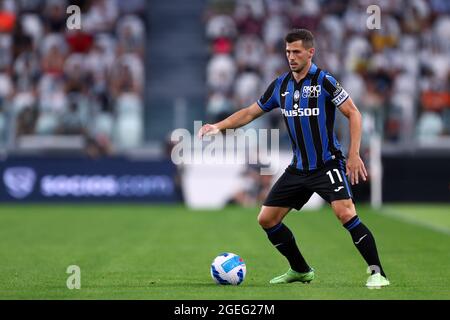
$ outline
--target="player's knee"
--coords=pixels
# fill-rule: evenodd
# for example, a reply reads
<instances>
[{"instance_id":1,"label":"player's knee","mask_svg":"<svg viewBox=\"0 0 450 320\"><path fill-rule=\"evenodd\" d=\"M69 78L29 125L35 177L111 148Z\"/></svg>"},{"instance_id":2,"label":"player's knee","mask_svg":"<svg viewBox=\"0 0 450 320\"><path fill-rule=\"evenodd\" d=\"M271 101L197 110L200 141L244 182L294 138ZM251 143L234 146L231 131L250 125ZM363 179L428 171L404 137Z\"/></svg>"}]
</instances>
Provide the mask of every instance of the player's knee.
<instances>
[{"instance_id":1,"label":"player's knee","mask_svg":"<svg viewBox=\"0 0 450 320\"><path fill-rule=\"evenodd\" d=\"M261 227L266 229L274 226L279 223L277 222L275 218L270 215L269 215L263 211L261 211L258 216L257 219L258 222Z\"/></svg>"},{"instance_id":2,"label":"player's knee","mask_svg":"<svg viewBox=\"0 0 450 320\"><path fill-rule=\"evenodd\" d=\"M344 224L353 218L354 215L355 217L355 213L354 212L347 208L344 208L340 210L335 212L337 217L340 221L343 225Z\"/></svg>"},{"instance_id":3,"label":"player's knee","mask_svg":"<svg viewBox=\"0 0 450 320\"><path fill-rule=\"evenodd\" d=\"M353 204L351 200L348 200L344 201L337 201L332 203L332 207L337 217L340 221L343 224L347 222L356 215L355 209Z\"/></svg>"}]
</instances>

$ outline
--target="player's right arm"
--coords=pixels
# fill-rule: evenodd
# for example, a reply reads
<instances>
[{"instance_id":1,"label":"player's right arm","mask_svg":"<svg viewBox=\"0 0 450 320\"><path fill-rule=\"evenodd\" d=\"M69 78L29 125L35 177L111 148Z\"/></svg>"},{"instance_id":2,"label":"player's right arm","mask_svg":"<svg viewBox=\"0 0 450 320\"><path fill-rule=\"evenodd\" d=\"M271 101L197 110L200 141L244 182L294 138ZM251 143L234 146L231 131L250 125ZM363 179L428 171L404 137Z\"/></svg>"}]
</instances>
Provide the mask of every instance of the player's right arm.
<instances>
[{"instance_id":1,"label":"player's right arm","mask_svg":"<svg viewBox=\"0 0 450 320\"><path fill-rule=\"evenodd\" d=\"M253 103L253 104L234 113L225 119L215 124L205 124L200 130L198 135L200 139L203 135L211 135L216 134L221 131L228 129L232 129L241 127L249 123L260 116L265 113L259 106L257 103Z\"/></svg>"},{"instance_id":2,"label":"player's right arm","mask_svg":"<svg viewBox=\"0 0 450 320\"><path fill-rule=\"evenodd\" d=\"M198 131L198 137L200 138L205 135L213 135L227 129L235 129L246 125L266 112L268 112L273 109L279 107L279 103L277 97L279 88L277 78L269 86L265 92L258 101L249 106L234 113L227 118L215 124L206 124Z\"/></svg>"}]
</instances>

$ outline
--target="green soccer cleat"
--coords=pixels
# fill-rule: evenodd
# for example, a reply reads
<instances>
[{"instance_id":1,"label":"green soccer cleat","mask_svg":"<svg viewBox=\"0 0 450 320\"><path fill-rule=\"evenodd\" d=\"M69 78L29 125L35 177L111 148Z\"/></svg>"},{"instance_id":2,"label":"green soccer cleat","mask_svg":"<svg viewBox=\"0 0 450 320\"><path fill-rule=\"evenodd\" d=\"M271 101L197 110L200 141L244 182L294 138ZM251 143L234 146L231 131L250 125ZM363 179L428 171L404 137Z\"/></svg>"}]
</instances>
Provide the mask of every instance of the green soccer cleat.
<instances>
[{"instance_id":1,"label":"green soccer cleat","mask_svg":"<svg viewBox=\"0 0 450 320\"><path fill-rule=\"evenodd\" d=\"M379 289L382 287L390 285L390 283L388 279L387 279L379 273L376 273L372 275L367 279L366 286L370 289Z\"/></svg>"},{"instance_id":2,"label":"green soccer cleat","mask_svg":"<svg viewBox=\"0 0 450 320\"><path fill-rule=\"evenodd\" d=\"M300 282L307 283L311 282L314 278L315 277L314 273L314 269L311 268L309 272L302 273L294 271L290 267L289 270L284 274L274 278L269 282L272 284L282 284L294 282L298 281Z\"/></svg>"}]
</instances>

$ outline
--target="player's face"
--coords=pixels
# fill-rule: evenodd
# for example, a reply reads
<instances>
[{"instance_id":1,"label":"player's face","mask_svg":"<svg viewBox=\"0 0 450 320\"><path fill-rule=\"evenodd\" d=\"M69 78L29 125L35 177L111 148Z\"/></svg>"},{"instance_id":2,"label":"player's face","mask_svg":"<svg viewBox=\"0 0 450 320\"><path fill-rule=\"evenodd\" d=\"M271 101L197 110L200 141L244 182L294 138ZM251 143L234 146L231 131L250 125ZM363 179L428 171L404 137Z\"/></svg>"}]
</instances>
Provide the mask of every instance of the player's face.
<instances>
[{"instance_id":1,"label":"player's face","mask_svg":"<svg viewBox=\"0 0 450 320\"><path fill-rule=\"evenodd\" d=\"M286 43L286 55L290 68L292 72L301 72L308 62L312 57L314 53L314 48L310 48L308 49L304 47L301 40L290 43Z\"/></svg>"}]
</instances>

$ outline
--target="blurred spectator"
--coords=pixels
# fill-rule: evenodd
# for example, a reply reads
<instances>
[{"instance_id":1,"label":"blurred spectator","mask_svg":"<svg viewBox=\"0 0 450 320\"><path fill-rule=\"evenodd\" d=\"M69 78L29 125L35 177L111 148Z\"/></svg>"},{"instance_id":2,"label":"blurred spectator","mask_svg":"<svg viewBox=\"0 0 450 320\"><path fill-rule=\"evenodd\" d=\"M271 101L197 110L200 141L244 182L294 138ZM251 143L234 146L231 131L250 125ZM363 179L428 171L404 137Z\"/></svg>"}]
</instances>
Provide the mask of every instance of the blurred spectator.
<instances>
[{"instance_id":1,"label":"blurred spectator","mask_svg":"<svg viewBox=\"0 0 450 320\"><path fill-rule=\"evenodd\" d=\"M263 57L265 53L265 48L263 43L258 36L254 35L243 35L237 40L235 50L235 56L238 67L240 71L251 69L256 71L261 68L261 57Z\"/></svg>"},{"instance_id":2,"label":"blurred spectator","mask_svg":"<svg viewBox=\"0 0 450 320\"><path fill-rule=\"evenodd\" d=\"M37 120L37 116L38 112L37 108L34 106L28 106L30 107L25 107L19 114L17 118L16 135L17 136L33 134L34 133Z\"/></svg>"},{"instance_id":3,"label":"blurred spectator","mask_svg":"<svg viewBox=\"0 0 450 320\"><path fill-rule=\"evenodd\" d=\"M235 89L234 87L236 105L244 106L248 106L254 102L254 98L255 92L259 92L260 88L259 89L260 79L257 73L249 71L239 75L235 83Z\"/></svg>"},{"instance_id":4,"label":"blurred spectator","mask_svg":"<svg viewBox=\"0 0 450 320\"><path fill-rule=\"evenodd\" d=\"M66 9L68 6L67 0L46 0L46 6L44 10L43 20L45 23L45 28L48 33L57 33L64 32L66 25Z\"/></svg>"},{"instance_id":5,"label":"blurred spectator","mask_svg":"<svg viewBox=\"0 0 450 320\"><path fill-rule=\"evenodd\" d=\"M215 55L209 62L207 68L207 83L210 89L220 92L225 93L229 92L231 90L232 86L235 76L237 70L235 62L230 55L221 54L219 55Z\"/></svg>"},{"instance_id":6,"label":"blurred spectator","mask_svg":"<svg viewBox=\"0 0 450 320\"><path fill-rule=\"evenodd\" d=\"M13 29L16 23L16 16L13 10L3 3L2 7L0 11L0 32L11 32Z\"/></svg>"},{"instance_id":7,"label":"blurred spectator","mask_svg":"<svg viewBox=\"0 0 450 320\"><path fill-rule=\"evenodd\" d=\"M92 0L91 5L89 9L84 18L84 28L90 32L105 32L113 30L115 24L119 14L117 0Z\"/></svg>"},{"instance_id":8,"label":"blurred spectator","mask_svg":"<svg viewBox=\"0 0 450 320\"><path fill-rule=\"evenodd\" d=\"M206 28L206 34L209 39L214 40L220 38L224 38L233 39L236 35L236 25L234 20L231 16L219 14L211 17L208 22Z\"/></svg>"},{"instance_id":9,"label":"blurred spectator","mask_svg":"<svg viewBox=\"0 0 450 320\"><path fill-rule=\"evenodd\" d=\"M442 135L444 130L444 126L442 117L438 114L434 112L424 112L420 117L418 122L417 131L417 135L420 142L429 142L433 140L433 139Z\"/></svg>"},{"instance_id":10,"label":"blurred spectator","mask_svg":"<svg viewBox=\"0 0 450 320\"><path fill-rule=\"evenodd\" d=\"M93 37L91 34L84 32L81 30L75 30L77 31L72 31L67 33L66 38L67 43L69 46L71 52L78 53L88 53L90 50L93 44Z\"/></svg>"},{"instance_id":11,"label":"blurred spectator","mask_svg":"<svg viewBox=\"0 0 450 320\"><path fill-rule=\"evenodd\" d=\"M79 111L77 102L72 101L69 105L68 112L64 113L60 121L59 126L56 132L59 134L68 135L81 135L84 131L81 117Z\"/></svg>"},{"instance_id":12,"label":"blurred spectator","mask_svg":"<svg viewBox=\"0 0 450 320\"><path fill-rule=\"evenodd\" d=\"M145 27L142 21L137 16L129 15L122 18L118 21L117 27L117 31L119 46L119 53L133 53L137 54L143 59L144 49L143 45L145 42Z\"/></svg>"},{"instance_id":13,"label":"blurred spectator","mask_svg":"<svg viewBox=\"0 0 450 320\"><path fill-rule=\"evenodd\" d=\"M208 120L209 121L214 123L222 120L230 115L231 115L232 105L233 105L231 99L226 95L222 93L218 92L214 92L208 100L207 108L207 112Z\"/></svg>"},{"instance_id":14,"label":"blurred spectator","mask_svg":"<svg viewBox=\"0 0 450 320\"><path fill-rule=\"evenodd\" d=\"M253 207L262 204L271 188L273 176L269 175L261 175L260 173L261 165L249 165L243 173L242 176L242 183L243 187L235 193L231 199L226 204L235 204L240 205L246 207Z\"/></svg>"}]
</instances>

